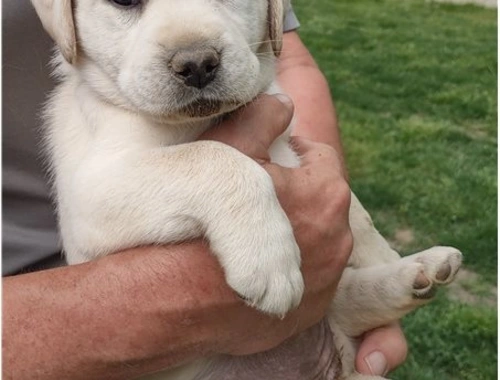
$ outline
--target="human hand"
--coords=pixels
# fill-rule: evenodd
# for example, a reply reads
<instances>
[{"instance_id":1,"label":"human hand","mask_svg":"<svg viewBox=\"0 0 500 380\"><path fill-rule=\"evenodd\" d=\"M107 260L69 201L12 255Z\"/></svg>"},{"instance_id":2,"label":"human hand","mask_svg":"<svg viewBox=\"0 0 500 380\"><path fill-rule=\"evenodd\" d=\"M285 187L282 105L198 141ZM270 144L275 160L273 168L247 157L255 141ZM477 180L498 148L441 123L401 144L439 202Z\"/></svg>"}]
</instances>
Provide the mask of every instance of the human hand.
<instances>
[{"instance_id":1,"label":"human hand","mask_svg":"<svg viewBox=\"0 0 500 380\"><path fill-rule=\"evenodd\" d=\"M263 96L241 110L228 121L204 134L201 138L216 140L230 145L259 162L272 177L281 204L291 221L297 241L302 253L302 268L305 284L305 293L301 304L298 309L288 314L283 321L268 317L273 322L262 329L262 339L254 339L257 334L253 328L253 341L242 344L241 338L236 347L229 351L233 354L248 354L272 348L288 337L317 323L324 317L352 248L352 237L348 222L348 215L350 200L350 190L342 174L339 159L334 149L327 145L300 138L292 138L292 145L301 158L301 168L289 169L271 163L268 153L269 146L286 128L290 122L293 112L293 104L283 96L279 102L275 97Z\"/></svg>"},{"instance_id":2,"label":"human hand","mask_svg":"<svg viewBox=\"0 0 500 380\"><path fill-rule=\"evenodd\" d=\"M301 305L297 311L290 314L285 321L300 317L301 323L293 332L297 333L316 321L325 313L324 308L332 298L335 287L351 249L338 250L337 254L327 251L332 246L323 236L332 233L331 239L344 235L345 245L350 246L350 236L348 231L337 231L325 230L325 226L332 228L336 225L332 221L320 220L319 215L324 211L320 207L325 203L337 200L341 209L347 205L345 182L336 177L339 173L338 161L332 151L325 146L302 139L293 140L304 157L301 170L296 171L294 179L293 172L270 164L268 150L270 143L286 129L293 115L293 107L288 98L284 97L281 101L269 96L263 96L217 128L207 132L202 138L218 140L228 144L251 156L268 170L276 184L278 196L294 227L297 239L303 253L302 267L306 285L306 292ZM370 375L384 375L404 362L408 351L405 337L398 323L370 331L362 337L356 360L356 368L360 373ZM306 188L319 178L299 177L307 172L320 176L326 175L325 170L330 171L330 178L322 178L326 182L331 181L331 200L322 198L326 193L320 193L320 199L308 197ZM309 181L300 187L292 186L295 180ZM316 222L316 237L311 231L311 225ZM324 162L318 159L322 150L325 150ZM319 209L313 209L310 199L315 199L314 203ZM280 338L279 332L269 343ZM337 222L338 227L342 230L346 226ZM340 218L345 218L344 214L340 213ZM262 128L263 123L267 128ZM320 179L317 184L322 183Z\"/></svg>"}]
</instances>

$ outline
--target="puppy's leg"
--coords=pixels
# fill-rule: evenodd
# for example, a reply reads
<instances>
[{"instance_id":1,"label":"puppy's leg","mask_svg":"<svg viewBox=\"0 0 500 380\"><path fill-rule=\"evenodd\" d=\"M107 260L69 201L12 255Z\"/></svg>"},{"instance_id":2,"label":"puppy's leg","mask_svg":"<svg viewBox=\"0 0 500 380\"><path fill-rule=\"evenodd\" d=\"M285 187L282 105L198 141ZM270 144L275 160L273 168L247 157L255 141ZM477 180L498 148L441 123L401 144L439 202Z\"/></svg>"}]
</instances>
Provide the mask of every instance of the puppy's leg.
<instances>
[{"instance_id":1,"label":"puppy's leg","mask_svg":"<svg viewBox=\"0 0 500 380\"><path fill-rule=\"evenodd\" d=\"M366 267L384 263L388 263L396 261L400 259L400 255L392 249L384 238L376 229L369 214L363 207L354 193L351 193L351 202L349 214L349 219L354 241L353 250L349 261L349 265L355 268Z\"/></svg>"},{"instance_id":2,"label":"puppy's leg","mask_svg":"<svg viewBox=\"0 0 500 380\"><path fill-rule=\"evenodd\" d=\"M394 263L378 265L371 267L355 269L350 267L345 270L338 287L332 306L330 316L348 336L355 337L371 329L396 321L412 310L432 299L437 285L448 283L452 281L461 264L461 254L458 250L448 247L435 247L425 251L406 257Z\"/></svg>"},{"instance_id":3,"label":"puppy's leg","mask_svg":"<svg viewBox=\"0 0 500 380\"><path fill-rule=\"evenodd\" d=\"M71 263L87 260L132 246L183 241L192 238L206 236L214 253L224 269L228 284L250 304L267 313L283 315L300 302L303 291L303 281L300 269L300 253L289 221L281 207L275 193L272 180L262 167L236 150L218 142L201 141L193 143L163 148L138 150L114 157L92 156L68 182L68 187L59 187L62 226L78 226L73 231L63 231L65 248L68 252ZM65 224L65 218L73 219ZM69 205L66 209L65 200Z\"/></svg>"}]
</instances>

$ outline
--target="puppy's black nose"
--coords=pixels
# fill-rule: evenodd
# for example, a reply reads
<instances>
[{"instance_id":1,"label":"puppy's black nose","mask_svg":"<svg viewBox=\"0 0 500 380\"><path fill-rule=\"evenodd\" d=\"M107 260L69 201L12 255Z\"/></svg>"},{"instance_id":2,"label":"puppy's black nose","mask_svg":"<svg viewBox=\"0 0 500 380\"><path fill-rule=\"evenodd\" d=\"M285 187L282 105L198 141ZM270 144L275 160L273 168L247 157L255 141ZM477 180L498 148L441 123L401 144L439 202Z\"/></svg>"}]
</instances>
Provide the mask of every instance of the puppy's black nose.
<instances>
[{"instance_id":1,"label":"puppy's black nose","mask_svg":"<svg viewBox=\"0 0 500 380\"><path fill-rule=\"evenodd\" d=\"M214 80L220 63L220 54L212 48L203 48L201 49L197 49L183 50L179 51L175 54L170 62L170 66L175 76L183 81L188 86L195 87L201 89L205 87Z\"/></svg>"}]
</instances>

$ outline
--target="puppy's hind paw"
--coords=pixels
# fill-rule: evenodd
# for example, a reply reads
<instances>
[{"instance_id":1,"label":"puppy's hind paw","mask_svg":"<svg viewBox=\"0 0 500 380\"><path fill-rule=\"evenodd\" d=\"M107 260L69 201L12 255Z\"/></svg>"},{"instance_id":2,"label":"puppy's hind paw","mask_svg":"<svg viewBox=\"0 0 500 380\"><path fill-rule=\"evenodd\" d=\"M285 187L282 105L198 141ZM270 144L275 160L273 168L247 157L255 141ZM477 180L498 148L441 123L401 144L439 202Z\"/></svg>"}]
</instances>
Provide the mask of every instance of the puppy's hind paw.
<instances>
[{"instance_id":1,"label":"puppy's hind paw","mask_svg":"<svg viewBox=\"0 0 500 380\"><path fill-rule=\"evenodd\" d=\"M418 265L419 269L414 275L412 290L414 298L419 299L430 299L436 294L437 286L447 284L453 281L460 267L462 260L462 254L454 248L448 247L442 247L438 246L407 257L402 260L406 262L410 261L410 266Z\"/></svg>"},{"instance_id":2,"label":"puppy's hind paw","mask_svg":"<svg viewBox=\"0 0 500 380\"><path fill-rule=\"evenodd\" d=\"M416 254L415 261L422 263L425 267L426 274L437 284L447 284L453 281L462 263L462 256L461 252L454 248L441 246L437 246Z\"/></svg>"}]
</instances>

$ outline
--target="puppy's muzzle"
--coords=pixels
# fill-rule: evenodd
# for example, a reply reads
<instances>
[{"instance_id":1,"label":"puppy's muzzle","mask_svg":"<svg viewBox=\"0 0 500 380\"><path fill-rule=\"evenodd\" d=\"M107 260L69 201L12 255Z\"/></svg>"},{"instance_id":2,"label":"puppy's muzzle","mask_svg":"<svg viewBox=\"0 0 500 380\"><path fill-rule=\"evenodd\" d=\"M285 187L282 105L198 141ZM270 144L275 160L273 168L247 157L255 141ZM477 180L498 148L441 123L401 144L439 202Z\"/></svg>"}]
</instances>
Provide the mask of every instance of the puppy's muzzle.
<instances>
[{"instance_id":1,"label":"puppy's muzzle","mask_svg":"<svg viewBox=\"0 0 500 380\"><path fill-rule=\"evenodd\" d=\"M182 81L187 86L202 89L215 79L220 63L220 53L212 48L197 48L195 49L187 49L178 51L171 59L169 66L175 77Z\"/></svg>"}]
</instances>

